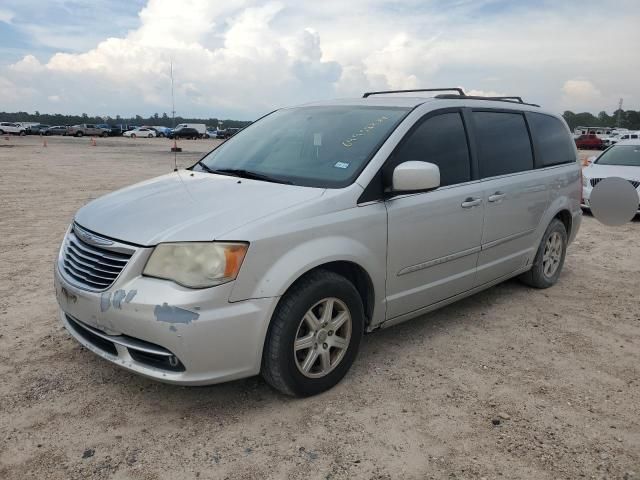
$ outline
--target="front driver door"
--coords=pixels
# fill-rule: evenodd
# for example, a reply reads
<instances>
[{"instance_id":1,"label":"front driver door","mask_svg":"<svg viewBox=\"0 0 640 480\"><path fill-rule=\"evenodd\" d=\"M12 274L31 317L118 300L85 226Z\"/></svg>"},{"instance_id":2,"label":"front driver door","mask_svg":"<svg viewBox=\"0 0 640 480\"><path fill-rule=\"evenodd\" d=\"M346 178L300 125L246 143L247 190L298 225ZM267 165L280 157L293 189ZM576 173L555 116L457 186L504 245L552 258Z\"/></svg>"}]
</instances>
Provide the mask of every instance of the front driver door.
<instances>
[{"instance_id":1,"label":"front driver door","mask_svg":"<svg viewBox=\"0 0 640 480\"><path fill-rule=\"evenodd\" d=\"M479 181L474 181L467 137L461 112L454 109L443 113L433 112L425 117L408 133L385 166L385 177L389 176L395 166L403 162L415 160L430 162L439 166L441 175L441 186L437 189L423 193L399 195L386 200L388 216L387 291L387 319L414 311L470 289L474 286L477 259L480 248L484 207L483 187Z\"/></svg>"}]
</instances>

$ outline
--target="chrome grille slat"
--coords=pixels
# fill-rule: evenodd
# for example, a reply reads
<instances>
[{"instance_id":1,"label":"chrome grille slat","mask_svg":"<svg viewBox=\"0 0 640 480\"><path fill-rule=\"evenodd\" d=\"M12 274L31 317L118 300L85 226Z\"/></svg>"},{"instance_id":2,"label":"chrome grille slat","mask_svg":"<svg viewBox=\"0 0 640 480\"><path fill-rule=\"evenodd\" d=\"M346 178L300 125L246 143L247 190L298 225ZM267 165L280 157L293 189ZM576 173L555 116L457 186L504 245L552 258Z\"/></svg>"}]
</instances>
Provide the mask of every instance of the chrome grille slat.
<instances>
[{"instance_id":1,"label":"chrome grille slat","mask_svg":"<svg viewBox=\"0 0 640 480\"><path fill-rule=\"evenodd\" d=\"M96 291L100 291L108 289L120 274L127 264L136 249L131 247L131 253L122 253L130 248L129 246L105 240L106 243L116 244L103 247L89 244L74 233L75 224L65 239L61 253L59 264L60 272L73 284L84 289ZM119 251L110 250L109 247L118 249ZM85 231L83 239L88 235ZM80 230L81 235L84 230Z\"/></svg>"},{"instance_id":2,"label":"chrome grille slat","mask_svg":"<svg viewBox=\"0 0 640 480\"><path fill-rule=\"evenodd\" d=\"M113 280L113 276L111 275L107 276L92 272L93 268L88 267L92 269L90 270L78 264L71 256L67 256L64 261L67 265L74 269L92 277L94 277L109 282Z\"/></svg>"},{"instance_id":3,"label":"chrome grille slat","mask_svg":"<svg viewBox=\"0 0 640 480\"><path fill-rule=\"evenodd\" d=\"M76 280L82 284L86 284L94 288L101 289L107 288L109 284L95 282L91 280L84 275L78 273L64 265L63 267L66 273Z\"/></svg>"},{"instance_id":4,"label":"chrome grille slat","mask_svg":"<svg viewBox=\"0 0 640 480\"><path fill-rule=\"evenodd\" d=\"M108 252L102 251L98 247L94 247L82 242L82 249L90 253L106 259L121 262L127 262L130 257L126 255L115 252ZM79 243L82 241L76 237L70 239L70 243L76 245L79 249L80 247Z\"/></svg>"},{"instance_id":5,"label":"chrome grille slat","mask_svg":"<svg viewBox=\"0 0 640 480\"><path fill-rule=\"evenodd\" d=\"M107 273L116 273L120 271L120 267L113 266L109 265L100 265L100 267L95 266L95 259L86 256L80 253L68 245L66 248L66 252L70 258L71 257L78 263L102 272Z\"/></svg>"}]
</instances>

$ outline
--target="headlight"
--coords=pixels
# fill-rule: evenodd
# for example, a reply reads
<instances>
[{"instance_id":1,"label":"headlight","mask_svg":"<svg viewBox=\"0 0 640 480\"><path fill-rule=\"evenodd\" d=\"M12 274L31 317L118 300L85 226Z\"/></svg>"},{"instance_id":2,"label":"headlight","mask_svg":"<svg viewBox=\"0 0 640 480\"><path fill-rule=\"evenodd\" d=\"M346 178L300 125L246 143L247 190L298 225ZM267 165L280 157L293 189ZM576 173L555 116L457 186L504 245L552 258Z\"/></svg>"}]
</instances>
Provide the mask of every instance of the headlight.
<instances>
[{"instance_id":1,"label":"headlight","mask_svg":"<svg viewBox=\"0 0 640 480\"><path fill-rule=\"evenodd\" d=\"M170 280L189 288L204 288L222 284L234 280L238 273L248 247L246 243L196 242L186 243L167 243L156 246L144 268L143 275Z\"/></svg>"}]
</instances>

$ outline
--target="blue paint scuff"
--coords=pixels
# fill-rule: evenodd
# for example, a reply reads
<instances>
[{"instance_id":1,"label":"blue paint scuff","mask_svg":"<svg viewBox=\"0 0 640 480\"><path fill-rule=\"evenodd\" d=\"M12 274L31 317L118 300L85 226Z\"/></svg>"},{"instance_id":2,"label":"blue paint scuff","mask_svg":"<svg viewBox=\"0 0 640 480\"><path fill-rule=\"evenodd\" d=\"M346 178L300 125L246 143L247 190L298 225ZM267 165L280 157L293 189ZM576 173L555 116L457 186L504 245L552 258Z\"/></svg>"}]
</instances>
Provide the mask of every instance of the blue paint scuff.
<instances>
[{"instance_id":1,"label":"blue paint scuff","mask_svg":"<svg viewBox=\"0 0 640 480\"><path fill-rule=\"evenodd\" d=\"M157 321L174 324L179 323L188 324L198 319L200 315L197 313L179 307L169 306L166 302L161 305L156 305L154 309L154 314Z\"/></svg>"}]
</instances>

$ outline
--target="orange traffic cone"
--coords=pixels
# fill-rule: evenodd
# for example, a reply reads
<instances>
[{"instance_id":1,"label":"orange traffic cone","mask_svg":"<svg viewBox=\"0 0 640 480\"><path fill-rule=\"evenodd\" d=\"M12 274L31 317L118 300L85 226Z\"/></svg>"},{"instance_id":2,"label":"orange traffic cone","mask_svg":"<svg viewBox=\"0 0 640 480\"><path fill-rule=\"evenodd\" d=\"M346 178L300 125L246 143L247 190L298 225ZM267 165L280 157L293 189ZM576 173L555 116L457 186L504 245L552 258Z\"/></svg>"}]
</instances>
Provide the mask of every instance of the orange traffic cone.
<instances>
[{"instance_id":1,"label":"orange traffic cone","mask_svg":"<svg viewBox=\"0 0 640 480\"><path fill-rule=\"evenodd\" d=\"M175 139L174 140L174 144L172 148L171 147L171 152L180 152L183 150L177 146L177 143Z\"/></svg>"},{"instance_id":2,"label":"orange traffic cone","mask_svg":"<svg viewBox=\"0 0 640 480\"><path fill-rule=\"evenodd\" d=\"M95 147L97 145L96 142L95 137L91 137L91 140L90 145Z\"/></svg>"}]
</instances>

